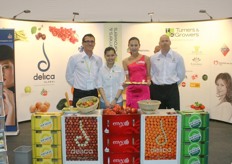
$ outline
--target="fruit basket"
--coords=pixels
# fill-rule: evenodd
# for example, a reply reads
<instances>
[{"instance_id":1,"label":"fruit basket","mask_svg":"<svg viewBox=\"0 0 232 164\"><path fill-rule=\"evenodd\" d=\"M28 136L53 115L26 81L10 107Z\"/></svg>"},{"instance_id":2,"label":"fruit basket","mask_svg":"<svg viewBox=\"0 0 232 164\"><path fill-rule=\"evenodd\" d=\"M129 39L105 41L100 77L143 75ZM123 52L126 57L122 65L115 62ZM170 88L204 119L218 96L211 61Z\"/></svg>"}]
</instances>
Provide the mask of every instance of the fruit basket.
<instances>
[{"instance_id":1,"label":"fruit basket","mask_svg":"<svg viewBox=\"0 0 232 164\"><path fill-rule=\"evenodd\" d=\"M145 113L150 114L155 113L156 111L159 107L161 103L160 101L156 100L140 100L142 101L138 101L139 108Z\"/></svg>"},{"instance_id":2,"label":"fruit basket","mask_svg":"<svg viewBox=\"0 0 232 164\"><path fill-rule=\"evenodd\" d=\"M85 97L78 100L76 104L76 107L79 112L84 114L92 112L97 109L99 102L99 98L94 96L87 96L89 97Z\"/></svg>"}]
</instances>

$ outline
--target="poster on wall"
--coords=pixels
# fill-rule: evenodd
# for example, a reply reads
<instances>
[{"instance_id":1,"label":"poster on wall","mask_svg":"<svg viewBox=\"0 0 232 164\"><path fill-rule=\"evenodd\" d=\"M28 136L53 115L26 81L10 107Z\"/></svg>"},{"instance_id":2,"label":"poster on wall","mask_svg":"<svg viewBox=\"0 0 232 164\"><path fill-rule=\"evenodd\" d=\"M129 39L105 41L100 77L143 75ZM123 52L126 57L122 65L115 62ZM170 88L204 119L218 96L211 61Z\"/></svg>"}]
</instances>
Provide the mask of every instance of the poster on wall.
<instances>
[{"instance_id":1,"label":"poster on wall","mask_svg":"<svg viewBox=\"0 0 232 164\"><path fill-rule=\"evenodd\" d=\"M209 112L211 118L231 123L232 111L231 99L225 99L218 95L223 92L218 90L215 83L216 76L221 73L228 73L231 77L232 63L232 38L228 34L232 33L232 19L203 21L196 22L180 22L166 23L162 22L142 23L78 23L25 21L6 19L0 19L0 28L11 28L15 29L15 60L16 70L15 77L17 84L16 92L17 108L17 117L19 122L29 120L32 112L36 110L43 111L54 112L58 111L56 107L57 103L65 97L65 92L68 92L70 98L72 98L71 86L69 86L65 79L65 73L68 59L72 55L78 53L82 45L82 38L86 33L91 33L95 36L96 42L94 49L94 54L99 55L104 61L104 49L108 46L113 46L117 51L117 64L121 64L122 60L130 55L128 52L128 40L132 37L138 37L140 41L140 53L149 56L154 55L154 48L159 42L160 35L168 34L172 42L171 48L181 54L184 59L186 70L186 75L184 81L179 85L181 110L198 109L202 109ZM226 102L227 109L220 110L221 99ZM216 117L220 115L230 116L230 118L223 118L224 116Z\"/></svg>"},{"instance_id":2,"label":"poster on wall","mask_svg":"<svg viewBox=\"0 0 232 164\"><path fill-rule=\"evenodd\" d=\"M14 29L0 29L0 55L1 81L3 82L3 86L2 90L1 100L3 100L3 103L1 103L1 110L3 110L4 111L0 113L4 113L5 117L5 131L12 134L16 133L17 135L18 131L17 115L16 100L16 96L15 69L15 58L14 51L15 53L14 40Z\"/></svg>"}]
</instances>

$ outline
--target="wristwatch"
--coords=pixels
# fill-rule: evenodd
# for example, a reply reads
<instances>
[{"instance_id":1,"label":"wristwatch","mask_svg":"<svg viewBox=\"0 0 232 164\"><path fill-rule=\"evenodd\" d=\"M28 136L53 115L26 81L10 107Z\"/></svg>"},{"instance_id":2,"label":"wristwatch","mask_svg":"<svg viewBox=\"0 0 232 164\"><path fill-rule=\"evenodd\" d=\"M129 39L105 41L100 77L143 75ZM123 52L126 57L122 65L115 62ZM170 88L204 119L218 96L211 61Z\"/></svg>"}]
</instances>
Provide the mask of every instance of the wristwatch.
<instances>
[{"instance_id":1,"label":"wristwatch","mask_svg":"<svg viewBox=\"0 0 232 164\"><path fill-rule=\"evenodd\" d=\"M116 100L114 101L118 101L118 98L117 97L113 98Z\"/></svg>"}]
</instances>

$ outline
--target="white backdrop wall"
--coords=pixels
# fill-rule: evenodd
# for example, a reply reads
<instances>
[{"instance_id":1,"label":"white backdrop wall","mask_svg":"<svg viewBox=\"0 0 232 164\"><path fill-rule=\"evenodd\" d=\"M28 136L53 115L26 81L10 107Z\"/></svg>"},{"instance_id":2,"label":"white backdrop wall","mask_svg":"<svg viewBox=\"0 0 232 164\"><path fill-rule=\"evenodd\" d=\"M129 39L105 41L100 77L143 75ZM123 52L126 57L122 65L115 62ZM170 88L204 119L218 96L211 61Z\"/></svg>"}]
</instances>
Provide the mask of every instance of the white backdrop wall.
<instances>
[{"instance_id":1,"label":"white backdrop wall","mask_svg":"<svg viewBox=\"0 0 232 164\"><path fill-rule=\"evenodd\" d=\"M218 73L227 72L232 76L232 54L231 50L232 46L232 19L210 21L192 22L158 23L71 23L49 22L40 22L0 19L0 28L8 28L15 29L16 32L21 31L25 34L26 40L23 39L15 41L16 89L17 108L18 120L22 121L30 119L31 114L29 110L29 107L39 101L43 102L47 101L51 103L50 111L57 111L56 106L59 100L64 98L64 94L67 90L71 98L71 88L67 83L65 79L65 72L68 59L73 54L78 53L78 49L81 45L81 38L87 33L92 33L96 38L96 44L94 52L103 58L104 48L110 45L116 48L118 56L117 62L121 65L121 60L130 55L127 52L128 39L133 36L139 37L141 44L140 53L150 56L153 55L154 48L158 43L161 35L169 32L172 43L172 48L180 53L184 57L186 68L186 77L183 83L179 86L181 95L181 110L190 109L190 105L196 102L200 102L206 106L206 110L213 113L218 102L216 94L216 87L214 81ZM63 41L49 31L50 26L58 28L65 28L75 30L75 35L79 40L74 44L67 40ZM50 63L49 69L44 72L40 71L37 66L42 59L48 62L44 56L43 45L46 54ZM41 39L37 40L35 36L39 32L46 35L46 40ZM29 85L32 89L32 93L25 93L24 88ZM212 118L232 123L232 118L227 120L217 117ZM232 114L232 107L227 111L227 115ZM37 27L37 31L32 32L32 27ZM48 65L43 63L41 66L45 69ZM41 80L37 79L41 74ZM45 90L47 94L42 94ZM207 77L206 80L202 77ZM54 79L47 79L51 77Z\"/></svg>"}]
</instances>

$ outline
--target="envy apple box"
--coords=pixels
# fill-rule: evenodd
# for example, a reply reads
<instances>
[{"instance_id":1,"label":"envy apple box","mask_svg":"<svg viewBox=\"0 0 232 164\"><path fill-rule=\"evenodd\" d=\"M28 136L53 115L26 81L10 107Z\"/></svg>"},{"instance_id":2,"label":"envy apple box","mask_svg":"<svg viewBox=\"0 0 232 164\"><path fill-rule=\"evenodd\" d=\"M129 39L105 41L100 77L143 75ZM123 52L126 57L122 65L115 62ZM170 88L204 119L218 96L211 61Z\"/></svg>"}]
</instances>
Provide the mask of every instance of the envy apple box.
<instances>
[{"instance_id":1,"label":"envy apple box","mask_svg":"<svg viewBox=\"0 0 232 164\"><path fill-rule=\"evenodd\" d=\"M140 113L136 114L125 114L107 115L103 115L103 134L105 135L112 134L110 135L115 134L125 135L132 134L140 134L140 117L141 117Z\"/></svg>"},{"instance_id":2,"label":"envy apple box","mask_svg":"<svg viewBox=\"0 0 232 164\"><path fill-rule=\"evenodd\" d=\"M104 135L103 138L103 147L104 155L108 153L139 153L140 151L140 136L139 134L137 135Z\"/></svg>"},{"instance_id":3,"label":"envy apple box","mask_svg":"<svg viewBox=\"0 0 232 164\"><path fill-rule=\"evenodd\" d=\"M140 162L140 153L108 153L104 155L104 164L124 164L122 163L129 164L139 164Z\"/></svg>"}]
</instances>

